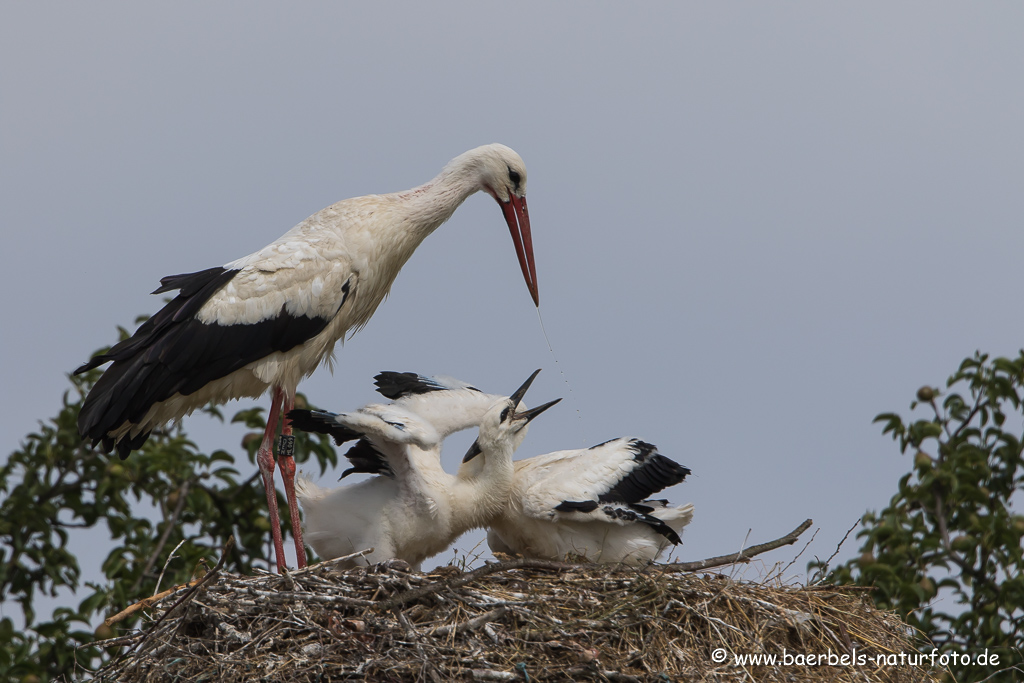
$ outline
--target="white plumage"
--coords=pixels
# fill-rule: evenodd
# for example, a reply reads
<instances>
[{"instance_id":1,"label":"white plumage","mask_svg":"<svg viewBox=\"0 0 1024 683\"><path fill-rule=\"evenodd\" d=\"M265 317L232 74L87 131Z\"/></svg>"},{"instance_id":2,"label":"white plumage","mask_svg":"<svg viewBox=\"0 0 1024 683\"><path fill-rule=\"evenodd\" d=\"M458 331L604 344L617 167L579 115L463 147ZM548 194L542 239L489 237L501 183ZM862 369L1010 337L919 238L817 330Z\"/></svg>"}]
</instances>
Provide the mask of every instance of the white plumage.
<instances>
[{"instance_id":1,"label":"white plumage","mask_svg":"<svg viewBox=\"0 0 1024 683\"><path fill-rule=\"evenodd\" d=\"M305 540L326 560L373 548L373 552L347 564L372 563L398 557L417 569L422 561L446 549L457 537L469 529L484 525L506 502L513 475L512 455L525 435L527 423L554 403L519 412L515 411L536 373L510 397L494 397L462 384L436 383L439 388L416 394L392 393L398 399L390 405L370 404L354 412L337 415L314 411L291 411L296 428L331 434L338 441L361 439L348 453L354 471L379 474L371 479L334 489L320 488L303 475L297 480L296 492L305 514ZM454 477L443 470L440 459L441 442L449 433L480 424L479 442L488 444L489 454L479 464ZM398 373L383 373L377 377L380 386ZM435 381L411 375L421 382Z\"/></svg>"},{"instance_id":2,"label":"white plumage","mask_svg":"<svg viewBox=\"0 0 1024 683\"><path fill-rule=\"evenodd\" d=\"M655 560L670 544L679 542L678 534L692 518L693 505L669 506L667 501L647 499L652 495L683 480L690 470L659 454L654 446L636 439L620 438L586 449L559 451L516 462L514 479L507 506L489 523L488 544L493 551L552 560L580 557L592 562L639 564Z\"/></svg>"},{"instance_id":3,"label":"white plumage","mask_svg":"<svg viewBox=\"0 0 1024 683\"><path fill-rule=\"evenodd\" d=\"M387 294L401 268L424 238L449 218L462 202L477 191L485 191L499 202L511 232L523 274L535 304L538 296L526 197L526 169L518 154L501 144L479 147L454 158L432 181L409 191L347 199L317 212L261 250L220 267L164 278L155 293L178 290L178 295L126 340L77 369L78 374L113 360L86 399L78 420L81 436L125 456L145 443L151 430L206 405L242 397L259 397L272 387L273 398L265 437L257 458L264 477L278 564L285 565L273 481L274 460L272 446L279 413L290 410L299 381L330 360L337 341L363 327ZM283 451L280 462L295 527L299 528L293 490L294 461ZM295 538L300 567L306 561L300 538ZM282 434L288 438L291 429L285 421Z\"/></svg>"}]
</instances>

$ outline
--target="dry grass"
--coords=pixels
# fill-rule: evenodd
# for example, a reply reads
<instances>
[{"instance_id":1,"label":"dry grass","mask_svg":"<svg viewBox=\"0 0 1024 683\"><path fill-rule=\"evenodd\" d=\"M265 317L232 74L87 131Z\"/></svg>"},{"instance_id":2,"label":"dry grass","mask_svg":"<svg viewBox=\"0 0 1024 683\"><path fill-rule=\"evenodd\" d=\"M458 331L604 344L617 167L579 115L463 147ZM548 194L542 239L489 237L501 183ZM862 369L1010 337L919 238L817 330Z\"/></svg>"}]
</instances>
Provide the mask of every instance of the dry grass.
<instances>
[{"instance_id":1,"label":"dry grass","mask_svg":"<svg viewBox=\"0 0 1024 683\"><path fill-rule=\"evenodd\" d=\"M725 576L669 572L655 564L642 570L518 561L491 564L466 574L451 566L427 574L408 572L402 563L337 572L327 563L286 575L235 576L221 573L183 600L183 590L158 602L145 628L109 642L123 651L97 678L128 681L304 681L349 680L384 681L553 681L576 680L625 681L929 681L940 673L921 667L875 665L874 656L914 652L907 628L896 615L876 610L860 591L737 582ZM782 655L856 654L871 658L860 666L734 664L732 653ZM720 647L729 654L725 662L715 664L711 654Z\"/></svg>"}]
</instances>

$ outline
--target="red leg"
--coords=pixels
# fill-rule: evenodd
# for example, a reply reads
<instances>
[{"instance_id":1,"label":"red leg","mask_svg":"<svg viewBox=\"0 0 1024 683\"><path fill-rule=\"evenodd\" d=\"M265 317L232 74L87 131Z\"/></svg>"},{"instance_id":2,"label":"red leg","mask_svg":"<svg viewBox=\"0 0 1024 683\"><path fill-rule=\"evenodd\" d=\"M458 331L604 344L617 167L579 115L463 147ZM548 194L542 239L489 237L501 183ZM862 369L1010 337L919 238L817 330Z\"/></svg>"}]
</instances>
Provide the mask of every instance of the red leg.
<instances>
[{"instance_id":1,"label":"red leg","mask_svg":"<svg viewBox=\"0 0 1024 683\"><path fill-rule=\"evenodd\" d=\"M302 536L302 525L299 513L299 508L294 488L294 480L296 468L294 459L290 453L286 454L282 451L280 455L280 466L289 508L297 559L297 568L306 567L306 554ZM284 399L282 437L289 437L293 434L291 424L287 416L294 404L294 397Z\"/></svg>"},{"instance_id":2,"label":"red leg","mask_svg":"<svg viewBox=\"0 0 1024 683\"><path fill-rule=\"evenodd\" d=\"M286 567L280 524L280 516L278 507L274 477L275 464L273 450L273 445L283 394L281 390L274 387L271 408L268 416L265 434L256 458L264 483L269 512L269 519L277 564L279 573L282 567Z\"/></svg>"}]
</instances>

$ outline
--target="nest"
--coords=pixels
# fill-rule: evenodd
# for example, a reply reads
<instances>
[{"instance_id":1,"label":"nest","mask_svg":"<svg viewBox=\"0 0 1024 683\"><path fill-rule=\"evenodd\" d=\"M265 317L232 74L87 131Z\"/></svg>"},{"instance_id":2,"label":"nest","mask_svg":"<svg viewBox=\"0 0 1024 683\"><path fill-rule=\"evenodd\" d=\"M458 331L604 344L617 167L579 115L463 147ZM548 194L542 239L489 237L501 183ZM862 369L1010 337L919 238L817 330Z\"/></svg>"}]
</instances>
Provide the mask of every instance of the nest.
<instances>
[{"instance_id":1,"label":"nest","mask_svg":"<svg viewBox=\"0 0 1024 683\"><path fill-rule=\"evenodd\" d=\"M339 572L328 562L281 575L237 576L215 570L191 588L185 587L155 603L143 629L100 644L122 648L107 667L93 674L98 680L149 681L526 681L592 680L617 682L712 681L933 681L941 672L922 666L899 665L898 657L916 652L910 630L896 615L875 609L861 590L775 585L737 581L723 575L673 572L670 565L652 565L641 569L519 560L489 564L468 573L450 565L428 573L412 572L400 561ZM775 655L778 661L738 664L733 655ZM828 663L828 655L853 657L854 664Z\"/></svg>"}]
</instances>

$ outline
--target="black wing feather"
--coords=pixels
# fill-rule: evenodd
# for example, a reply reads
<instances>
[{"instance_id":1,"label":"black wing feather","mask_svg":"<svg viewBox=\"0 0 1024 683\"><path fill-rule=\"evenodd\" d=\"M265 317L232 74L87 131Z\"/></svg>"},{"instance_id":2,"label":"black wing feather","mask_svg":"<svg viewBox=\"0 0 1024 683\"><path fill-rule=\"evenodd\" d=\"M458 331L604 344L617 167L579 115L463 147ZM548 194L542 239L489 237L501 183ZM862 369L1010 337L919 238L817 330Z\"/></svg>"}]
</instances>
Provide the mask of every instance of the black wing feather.
<instances>
[{"instance_id":1,"label":"black wing feather","mask_svg":"<svg viewBox=\"0 0 1024 683\"><path fill-rule=\"evenodd\" d=\"M633 459L639 464L605 493L599 496L599 501L603 503L612 503L619 502L629 504L639 503L657 492L681 482L691 473L690 469L658 453L654 445L632 438L629 442L629 447L633 454Z\"/></svg>"},{"instance_id":2,"label":"black wing feather","mask_svg":"<svg viewBox=\"0 0 1024 683\"><path fill-rule=\"evenodd\" d=\"M324 411L313 411L305 409L295 409L286 414L292 426L306 432L331 435L336 445L340 445L359 438L363 435L337 422L337 414Z\"/></svg>"},{"instance_id":3,"label":"black wing feather","mask_svg":"<svg viewBox=\"0 0 1024 683\"><path fill-rule=\"evenodd\" d=\"M287 414L293 427L309 432L327 434L332 437L336 445L341 445L346 442L358 439L357 443L346 452L345 456L353 466L342 473L341 479L351 474L357 473L380 474L394 478L394 472L384 457L361 433L343 425L337 421L337 414L324 411L314 411L303 409L294 409Z\"/></svg>"},{"instance_id":4,"label":"black wing feather","mask_svg":"<svg viewBox=\"0 0 1024 683\"><path fill-rule=\"evenodd\" d=\"M343 472L339 480L351 474L358 473L378 474L394 478L394 473L389 464L381 453L375 449L371 442L366 439L360 439L355 445L346 452L345 457L354 465Z\"/></svg>"},{"instance_id":5,"label":"black wing feather","mask_svg":"<svg viewBox=\"0 0 1024 683\"><path fill-rule=\"evenodd\" d=\"M441 384L432 378L410 372L383 371L374 377L377 388L377 392L389 399L396 400L408 396L433 392L451 390L452 387ZM480 391L474 387L468 386L466 390Z\"/></svg>"},{"instance_id":6,"label":"black wing feather","mask_svg":"<svg viewBox=\"0 0 1024 683\"><path fill-rule=\"evenodd\" d=\"M108 450L114 445L107 435L127 423L138 423L152 406L177 394L190 395L204 386L276 351L287 351L319 334L330 321L322 317L290 314L284 308L274 317L252 324L223 325L202 323L194 317L197 311L238 273L237 269L218 267L192 273L164 277L154 294L179 289L178 295L138 328L134 335L93 358L74 372L80 374L108 362L112 362L85 399L77 424L81 435ZM143 445L149 432L131 438L122 437L116 445L121 456Z\"/></svg>"},{"instance_id":7,"label":"black wing feather","mask_svg":"<svg viewBox=\"0 0 1024 683\"><path fill-rule=\"evenodd\" d=\"M645 524L674 544L680 544L681 540L677 533L667 524L662 520L648 513L652 508L640 505L628 505L622 506L613 503L604 506L602 510L609 518Z\"/></svg>"},{"instance_id":8,"label":"black wing feather","mask_svg":"<svg viewBox=\"0 0 1024 683\"><path fill-rule=\"evenodd\" d=\"M595 501L573 501L565 500L553 509L557 511L566 512L582 512L584 513L591 512L598 507L598 503Z\"/></svg>"}]
</instances>

